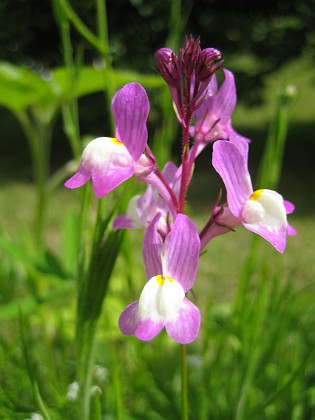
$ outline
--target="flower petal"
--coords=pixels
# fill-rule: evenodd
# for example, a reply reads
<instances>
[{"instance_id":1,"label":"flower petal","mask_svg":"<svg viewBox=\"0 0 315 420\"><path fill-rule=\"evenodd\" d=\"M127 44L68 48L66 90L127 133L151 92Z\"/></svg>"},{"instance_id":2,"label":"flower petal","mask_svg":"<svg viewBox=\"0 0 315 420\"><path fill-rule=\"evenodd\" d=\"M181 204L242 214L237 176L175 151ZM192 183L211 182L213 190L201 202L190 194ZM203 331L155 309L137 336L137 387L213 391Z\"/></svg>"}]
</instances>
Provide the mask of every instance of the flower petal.
<instances>
[{"instance_id":1,"label":"flower petal","mask_svg":"<svg viewBox=\"0 0 315 420\"><path fill-rule=\"evenodd\" d=\"M214 74L209 84L206 91L205 96L200 106L196 110L193 115L193 119L196 121L196 125L197 131L202 129L202 125L206 125L203 131L207 132L215 120L214 107L213 109L214 102L214 98L217 93L218 89L218 85L217 80Z\"/></svg>"},{"instance_id":2,"label":"flower petal","mask_svg":"<svg viewBox=\"0 0 315 420\"><path fill-rule=\"evenodd\" d=\"M69 188L77 188L81 186L91 178L96 196L100 198L107 194L127 179L133 175L134 171L134 163L133 159L124 145L115 138L100 137L91 141L85 148L83 152L80 166L77 173L64 184Z\"/></svg>"},{"instance_id":3,"label":"flower petal","mask_svg":"<svg viewBox=\"0 0 315 420\"><path fill-rule=\"evenodd\" d=\"M140 196L136 195L136 196L132 197L128 204L127 211L126 209L126 214L119 216L114 220L113 227L114 230L123 229L133 229L140 228L144 227L139 219L138 215L137 208L138 201Z\"/></svg>"},{"instance_id":4,"label":"flower petal","mask_svg":"<svg viewBox=\"0 0 315 420\"><path fill-rule=\"evenodd\" d=\"M149 340L159 333L166 323L170 323L175 322L178 317L179 312L185 298L185 294L181 285L176 281L169 277L164 277L160 275L151 278L145 285L140 297L139 303L138 318L139 322L135 333L137 337L143 340Z\"/></svg>"},{"instance_id":5,"label":"flower petal","mask_svg":"<svg viewBox=\"0 0 315 420\"><path fill-rule=\"evenodd\" d=\"M296 236L297 234L297 230L292 226L288 223L287 226L287 234L290 236Z\"/></svg>"},{"instance_id":6,"label":"flower petal","mask_svg":"<svg viewBox=\"0 0 315 420\"><path fill-rule=\"evenodd\" d=\"M186 292L192 288L197 273L200 248L200 241L198 231L195 225L186 215L178 214L172 229L165 239L164 249L162 258L163 262L163 275L171 277L181 284L185 292Z\"/></svg>"},{"instance_id":7,"label":"flower petal","mask_svg":"<svg viewBox=\"0 0 315 420\"><path fill-rule=\"evenodd\" d=\"M181 285L176 281L168 276L164 277L162 275L158 275L151 278L145 285L141 294L139 302L139 320L145 320L150 318L153 322L169 321L177 317L177 314L184 298L185 298L185 294Z\"/></svg>"},{"instance_id":8,"label":"flower petal","mask_svg":"<svg viewBox=\"0 0 315 420\"><path fill-rule=\"evenodd\" d=\"M113 223L113 230L115 231L121 229L138 229L143 227L141 226L134 221L134 220L130 218L125 214L117 217L116 217Z\"/></svg>"},{"instance_id":9,"label":"flower petal","mask_svg":"<svg viewBox=\"0 0 315 420\"><path fill-rule=\"evenodd\" d=\"M105 195L109 193L126 180L133 176L134 171L132 167L126 168L121 168L120 167L106 171L95 171L92 175L92 182L95 193L98 198L104 197Z\"/></svg>"},{"instance_id":10,"label":"flower petal","mask_svg":"<svg viewBox=\"0 0 315 420\"><path fill-rule=\"evenodd\" d=\"M152 185L153 188L157 191L164 201L169 209L170 213L175 217L177 213L173 198L170 193L168 188L166 187L164 181L163 183L161 179L155 172L151 172L151 173L144 177L143 178L144 181L148 184ZM176 186L175 189L174 194L176 190Z\"/></svg>"},{"instance_id":11,"label":"flower petal","mask_svg":"<svg viewBox=\"0 0 315 420\"><path fill-rule=\"evenodd\" d=\"M281 253L284 251L286 245L287 223L286 214L286 210L284 205L282 196L273 190L263 189L254 192L244 206L242 213L242 221L244 226L248 229L260 235L268 241Z\"/></svg>"},{"instance_id":12,"label":"flower petal","mask_svg":"<svg viewBox=\"0 0 315 420\"><path fill-rule=\"evenodd\" d=\"M175 177L178 170L178 168L173 162L169 161L165 164L165 165L162 171L163 176L164 176L166 181L170 184L173 182Z\"/></svg>"},{"instance_id":13,"label":"flower petal","mask_svg":"<svg viewBox=\"0 0 315 420\"><path fill-rule=\"evenodd\" d=\"M233 143L226 141L216 141L213 146L213 151L212 164L221 177L225 185L227 192L227 199L229 207L235 217L240 217L243 207L247 200L253 192L251 181L247 166L247 156L244 156L240 151Z\"/></svg>"},{"instance_id":14,"label":"flower petal","mask_svg":"<svg viewBox=\"0 0 315 420\"><path fill-rule=\"evenodd\" d=\"M149 279L159 274L162 274L162 266L161 255L163 247L163 243L161 238L157 231L157 226L161 216L159 212L154 218L145 232L143 242L143 246L142 250L144 263L145 265L147 278Z\"/></svg>"},{"instance_id":15,"label":"flower petal","mask_svg":"<svg viewBox=\"0 0 315 420\"><path fill-rule=\"evenodd\" d=\"M151 222L157 213L156 201L152 190L152 186L148 184L146 191L140 196L139 197L137 204L137 212L139 220L141 220L144 227L148 226L148 222Z\"/></svg>"},{"instance_id":16,"label":"flower petal","mask_svg":"<svg viewBox=\"0 0 315 420\"><path fill-rule=\"evenodd\" d=\"M230 122L228 122L225 127L226 132L228 136L229 141L235 145L241 154L245 159L247 162L248 151L251 140L241 135L234 130Z\"/></svg>"},{"instance_id":17,"label":"flower petal","mask_svg":"<svg viewBox=\"0 0 315 420\"><path fill-rule=\"evenodd\" d=\"M84 173L83 172L80 167L79 171L74 174L70 179L65 182L64 186L70 189L74 189L78 188L82 186L87 182L88 182L90 178L90 174Z\"/></svg>"},{"instance_id":18,"label":"flower petal","mask_svg":"<svg viewBox=\"0 0 315 420\"><path fill-rule=\"evenodd\" d=\"M149 111L149 101L145 90L139 83L128 83L116 93L112 101L112 110L115 120L115 129L116 137L124 144L135 161L139 159L145 148L148 136L146 124Z\"/></svg>"},{"instance_id":19,"label":"flower petal","mask_svg":"<svg viewBox=\"0 0 315 420\"><path fill-rule=\"evenodd\" d=\"M217 93L218 89L218 84L217 79L215 74L213 74L207 87L207 91L206 95L209 96L213 96Z\"/></svg>"},{"instance_id":20,"label":"flower petal","mask_svg":"<svg viewBox=\"0 0 315 420\"><path fill-rule=\"evenodd\" d=\"M286 214L291 214L293 213L295 209L295 205L289 201L288 200L284 200L284 205L286 210ZM297 230L288 223L287 224L287 234L290 236L296 236L297 234Z\"/></svg>"},{"instance_id":21,"label":"flower petal","mask_svg":"<svg viewBox=\"0 0 315 420\"><path fill-rule=\"evenodd\" d=\"M160 313L159 299L162 293L163 295L163 286L159 280L163 277L159 275L151 278L145 285L140 297L139 301L139 305L138 318L139 320L135 334L139 339L144 340L149 340L153 338L161 331L164 326L163 314Z\"/></svg>"},{"instance_id":22,"label":"flower petal","mask_svg":"<svg viewBox=\"0 0 315 420\"><path fill-rule=\"evenodd\" d=\"M169 336L173 339L179 343L184 344L190 343L195 340L197 336L199 331L201 318L199 309L190 301L186 298L185 298L180 309L177 319L170 322L165 323L166 330Z\"/></svg>"},{"instance_id":23,"label":"flower petal","mask_svg":"<svg viewBox=\"0 0 315 420\"><path fill-rule=\"evenodd\" d=\"M140 321L138 323L137 328L135 332L136 337L141 340L146 341L153 339L156 335L158 335L163 328L164 327L164 323L160 321L161 322L155 322L150 319L146 319L148 320Z\"/></svg>"},{"instance_id":24,"label":"flower petal","mask_svg":"<svg viewBox=\"0 0 315 420\"><path fill-rule=\"evenodd\" d=\"M138 315L139 301L137 300L126 307L126 308L122 313L119 318L118 324L121 331L124 335L131 335L135 333L137 327L138 321Z\"/></svg>"},{"instance_id":25,"label":"flower petal","mask_svg":"<svg viewBox=\"0 0 315 420\"><path fill-rule=\"evenodd\" d=\"M288 200L284 200L284 205L286 210L286 214L291 214L293 213L295 209L295 205L289 201Z\"/></svg>"},{"instance_id":26,"label":"flower petal","mask_svg":"<svg viewBox=\"0 0 315 420\"><path fill-rule=\"evenodd\" d=\"M236 97L236 91L234 77L233 73L226 69L224 69L225 78L223 83L219 89L217 93L213 98L214 102L213 105L213 109L217 117L220 118L220 125L225 125L229 120L230 122L235 107L237 98Z\"/></svg>"}]
</instances>

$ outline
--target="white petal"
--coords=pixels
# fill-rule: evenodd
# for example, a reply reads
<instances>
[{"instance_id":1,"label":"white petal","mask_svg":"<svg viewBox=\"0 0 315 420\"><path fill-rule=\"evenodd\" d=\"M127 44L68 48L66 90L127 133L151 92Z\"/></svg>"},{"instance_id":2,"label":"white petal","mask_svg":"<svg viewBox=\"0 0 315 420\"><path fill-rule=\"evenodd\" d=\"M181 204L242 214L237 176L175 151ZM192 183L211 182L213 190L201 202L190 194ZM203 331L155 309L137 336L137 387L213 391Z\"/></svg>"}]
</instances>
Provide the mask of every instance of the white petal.
<instances>
[{"instance_id":1,"label":"white petal","mask_svg":"<svg viewBox=\"0 0 315 420\"><path fill-rule=\"evenodd\" d=\"M165 277L164 285L161 288L162 290L159 297L159 302L158 304L159 312L165 321L173 321L178 315L179 310L183 301L185 297L184 291L182 287L178 282L174 280L169 277Z\"/></svg>"},{"instance_id":2,"label":"white petal","mask_svg":"<svg viewBox=\"0 0 315 420\"><path fill-rule=\"evenodd\" d=\"M155 322L160 322L161 318L159 313L157 304L158 300L157 298L161 287L156 279L160 276L155 276L148 281L144 287L139 300L139 319L144 320L150 319Z\"/></svg>"},{"instance_id":3,"label":"white petal","mask_svg":"<svg viewBox=\"0 0 315 420\"><path fill-rule=\"evenodd\" d=\"M150 319L152 321L157 323L162 321L165 322L172 321L177 318L181 305L185 297L184 291L181 285L176 281L168 277L163 278L160 274L151 278L145 286L141 294L139 302L139 318L142 320Z\"/></svg>"},{"instance_id":4,"label":"white petal","mask_svg":"<svg viewBox=\"0 0 315 420\"><path fill-rule=\"evenodd\" d=\"M104 171L116 168L117 167L128 167L132 166L134 162L126 147L120 142L114 138L104 137L100 137L91 141L86 147L83 152L82 157L82 161L86 165L88 165L99 171Z\"/></svg>"},{"instance_id":5,"label":"white petal","mask_svg":"<svg viewBox=\"0 0 315 420\"><path fill-rule=\"evenodd\" d=\"M242 213L242 221L247 224L261 226L263 226L271 232L277 232L279 229L287 224L286 217L286 212L282 196L276 192L271 190L264 189L255 191L245 204Z\"/></svg>"}]
</instances>

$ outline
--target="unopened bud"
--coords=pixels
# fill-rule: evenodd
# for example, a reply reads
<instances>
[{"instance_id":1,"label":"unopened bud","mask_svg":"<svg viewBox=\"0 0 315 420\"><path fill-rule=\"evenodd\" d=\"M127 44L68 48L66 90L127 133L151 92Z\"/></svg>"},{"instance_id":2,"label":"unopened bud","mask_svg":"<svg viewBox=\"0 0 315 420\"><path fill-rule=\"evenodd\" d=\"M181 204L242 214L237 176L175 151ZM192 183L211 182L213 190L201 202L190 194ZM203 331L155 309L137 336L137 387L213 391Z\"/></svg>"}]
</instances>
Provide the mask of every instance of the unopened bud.
<instances>
[{"instance_id":1,"label":"unopened bud","mask_svg":"<svg viewBox=\"0 0 315 420\"><path fill-rule=\"evenodd\" d=\"M160 74L168 84L174 85L179 80L180 76L179 68L178 63L178 59L175 53L171 49L167 48L160 48L154 55L158 70Z\"/></svg>"},{"instance_id":2,"label":"unopened bud","mask_svg":"<svg viewBox=\"0 0 315 420\"><path fill-rule=\"evenodd\" d=\"M198 37L195 41L191 35L189 38L186 38L184 46L180 51L180 57L181 67L183 72L188 79L190 78L192 74L195 67L199 61L201 52L200 45L200 40Z\"/></svg>"},{"instance_id":3,"label":"unopened bud","mask_svg":"<svg viewBox=\"0 0 315 420\"><path fill-rule=\"evenodd\" d=\"M198 64L196 68L196 80L201 81L205 81L211 78L215 71L223 65L223 60L215 62L220 59L222 55L220 51L216 49L212 48L207 48L201 51L200 58Z\"/></svg>"}]
</instances>

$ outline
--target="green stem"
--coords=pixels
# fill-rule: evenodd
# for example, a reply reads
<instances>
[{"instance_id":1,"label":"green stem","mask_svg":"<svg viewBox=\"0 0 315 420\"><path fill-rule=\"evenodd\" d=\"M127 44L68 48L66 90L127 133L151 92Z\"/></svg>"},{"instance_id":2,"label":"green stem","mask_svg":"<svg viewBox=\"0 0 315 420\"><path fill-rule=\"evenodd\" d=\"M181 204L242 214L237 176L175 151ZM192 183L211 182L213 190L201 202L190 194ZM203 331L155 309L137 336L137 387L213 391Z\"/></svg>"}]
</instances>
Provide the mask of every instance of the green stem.
<instances>
[{"instance_id":1,"label":"green stem","mask_svg":"<svg viewBox=\"0 0 315 420\"><path fill-rule=\"evenodd\" d=\"M184 30L187 26L187 23L192 9L194 5L194 0L187 2L183 6L181 0L172 0L170 3L170 7L169 26L170 32L167 40L166 45L175 51L177 49Z\"/></svg>"},{"instance_id":2,"label":"green stem","mask_svg":"<svg viewBox=\"0 0 315 420\"><path fill-rule=\"evenodd\" d=\"M94 360L94 355L97 321L95 320L78 320L77 339L77 377L80 389L80 394L78 402L78 418L84 420L90 420L90 405L91 397L92 375Z\"/></svg>"},{"instance_id":3,"label":"green stem","mask_svg":"<svg viewBox=\"0 0 315 420\"><path fill-rule=\"evenodd\" d=\"M72 48L69 23L65 18L60 24L60 29L63 52L65 64L68 71L69 94L68 103L62 108L65 130L71 146L74 158L79 158L81 154L81 148L79 124L79 118L78 105L76 97L76 93L77 77L72 55Z\"/></svg>"},{"instance_id":4,"label":"green stem","mask_svg":"<svg viewBox=\"0 0 315 420\"><path fill-rule=\"evenodd\" d=\"M180 351L181 373L181 419L184 420L188 420L189 416L188 413L188 393L187 388L188 384L187 379L187 362L186 345L181 344L180 347Z\"/></svg>"},{"instance_id":5,"label":"green stem","mask_svg":"<svg viewBox=\"0 0 315 420\"><path fill-rule=\"evenodd\" d=\"M121 366L119 358L119 353L116 348L113 353L113 380L115 399L116 416L116 420L123 420L124 418L124 409L122 391L122 386L120 372L120 366Z\"/></svg>"},{"instance_id":6,"label":"green stem","mask_svg":"<svg viewBox=\"0 0 315 420\"><path fill-rule=\"evenodd\" d=\"M74 10L67 1L63 0L56 0L57 5L59 6L62 12L62 18L65 18L71 22L74 27L81 36L92 46L99 52L102 54L104 53L103 47L100 42L98 37L95 36L79 17Z\"/></svg>"},{"instance_id":7,"label":"green stem","mask_svg":"<svg viewBox=\"0 0 315 420\"><path fill-rule=\"evenodd\" d=\"M106 0L96 0L97 18L97 22L99 41L101 46L102 56L105 64L105 68L104 68L106 84L105 91L105 96L108 108L109 110L111 107L111 100L113 96L116 89L114 81L112 75L112 67L110 57L110 50L108 30L107 17ZM113 117L109 116L109 120L111 131L114 134L114 122Z\"/></svg>"},{"instance_id":8,"label":"green stem","mask_svg":"<svg viewBox=\"0 0 315 420\"><path fill-rule=\"evenodd\" d=\"M96 0L97 20L97 26L99 39L102 46L102 51L104 51L103 56L103 57L106 62L107 65L109 61L109 44L108 29L107 20L106 5L106 1L104 0Z\"/></svg>"}]
</instances>

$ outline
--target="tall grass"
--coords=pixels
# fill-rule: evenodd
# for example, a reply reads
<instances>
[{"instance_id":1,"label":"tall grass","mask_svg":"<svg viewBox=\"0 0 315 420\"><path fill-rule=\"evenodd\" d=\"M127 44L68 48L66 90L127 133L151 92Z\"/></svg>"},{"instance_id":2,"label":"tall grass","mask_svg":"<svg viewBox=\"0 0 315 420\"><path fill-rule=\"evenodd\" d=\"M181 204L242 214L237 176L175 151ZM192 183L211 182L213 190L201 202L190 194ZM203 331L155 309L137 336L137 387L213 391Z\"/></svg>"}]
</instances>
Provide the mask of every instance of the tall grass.
<instances>
[{"instance_id":1,"label":"tall grass","mask_svg":"<svg viewBox=\"0 0 315 420\"><path fill-rule=\"evenodd\" d=\"M17 228L19 236L10 235L3 226L0 233L0 320L1 324L0 345L0 416L4 419L36 418L34 412L46 419L178 419L181 414L181 371L178 345L162 334L149 344L122 337L116 325L121 309L139 292L145 272L140 263L141 233L114 233L111 228L112 217L124 208L137 186L133 179L110 198L96 202L88 186L77 193L62 191L61 184L73 167L73 162L51 177L48 165L50 133L57 113L62 113L65 136L70 145L76 164L83 147L78 118L78 97L97 91L103 91L109 103L115 90L127 81L138 81L160 95L161 124L154 134L154 150L162 166L169 158L176 129L168 94L157 76L127 73L111 67L106 18L106 4L101 0L95 1L97 35L91 32L66 0L54 0L55 16L60 32L65 64L64 68L54 70L49 81L27 70L3 62L0 67L0 82L12 96L3 95L0 102L9 108L21 123L32 152L34 176L33 196L37 203L34 214L34 229L29 232L22 225ZM292 274L284 270L283 257L268 249L260 238L254 237L249 241L240 236L233 240L241 242L232 253L215 254L215 245L211 245L202 259L209 259L205 269L211 273L211 265L222 261L226 265L242 256L244 263L239 273L231 271L231 292L229 299L211 300L211 288L215 280L203 275L194 292L199 300L203 316L201 333L197 341L187 348L188 407L190 419L309 419L315 417L314 306L314 282L298 289L293 282ZM262 187L277 188L282 163L291 98L286 90L278 93L275 115L268 138L257 181ZM101 69L81 65L71 42L71 29L75 30L92 45L105 63ZM184 30L185 15L180 19L180 2L171 2L169 45L176 48ZM57 202L59 220L57 224L58 250L49 246L47 214L50 205ZM70 201L69 210L64 205Z\"/></svg>"}]
</instances>

